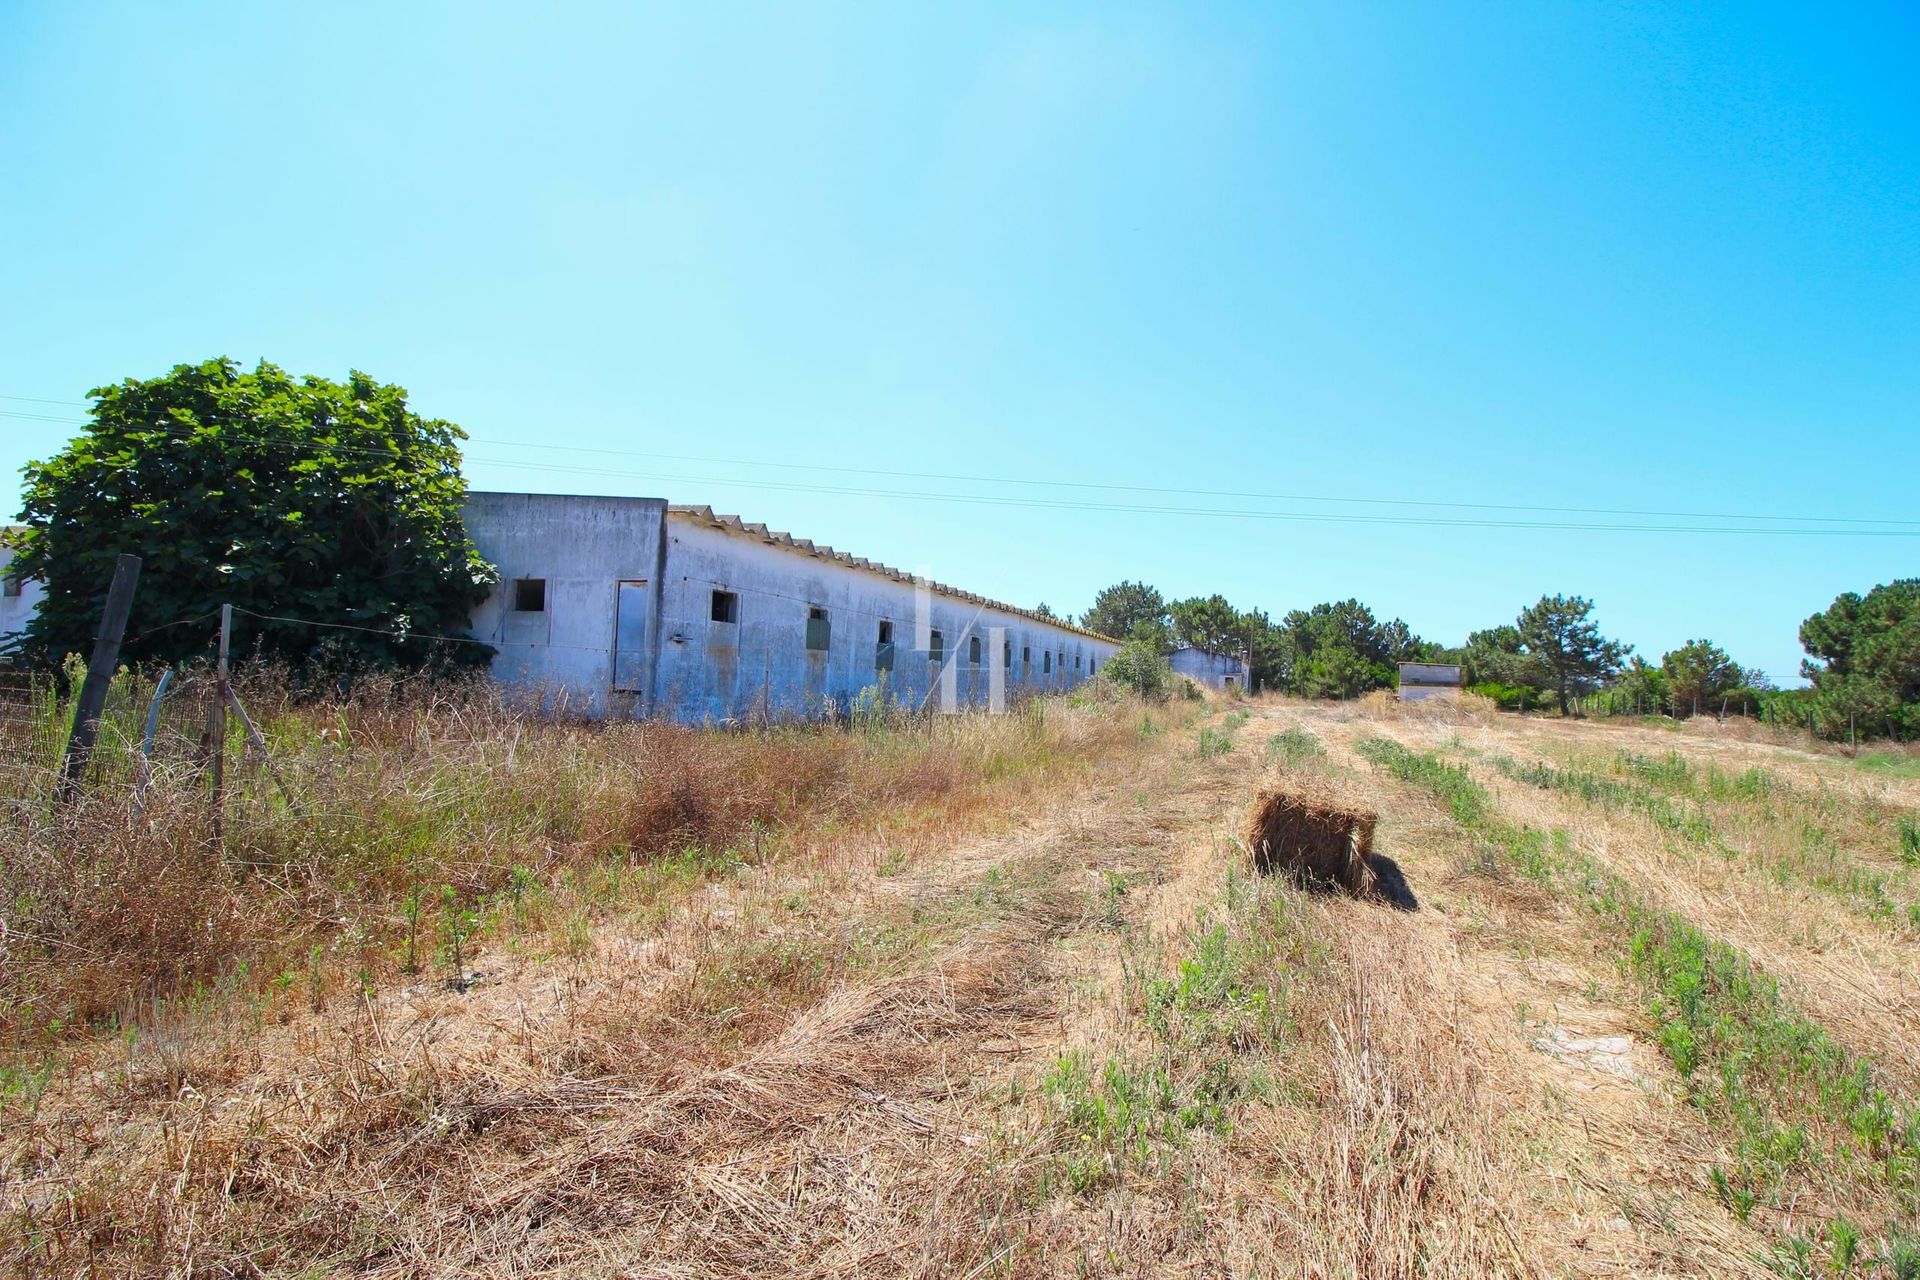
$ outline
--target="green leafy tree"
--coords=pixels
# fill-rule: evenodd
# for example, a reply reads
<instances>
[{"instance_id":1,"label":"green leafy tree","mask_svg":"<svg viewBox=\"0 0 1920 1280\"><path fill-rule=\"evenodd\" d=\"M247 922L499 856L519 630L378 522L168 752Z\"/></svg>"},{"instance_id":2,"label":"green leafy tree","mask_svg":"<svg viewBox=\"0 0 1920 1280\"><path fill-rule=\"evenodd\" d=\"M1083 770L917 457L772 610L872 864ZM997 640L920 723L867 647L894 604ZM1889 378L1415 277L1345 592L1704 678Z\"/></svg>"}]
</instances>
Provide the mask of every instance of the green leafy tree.
<instances>
[{"instance_id":1,"label":"green leafy tree","mask_svg":"<svg viewBox=\"0 0 1920 1280\"><path fill-rule=\"evenodd\" d=\"M1196 597L1173 602L1169 607L1174 636L1178 642L1211 654L1238 655L1246 645L1246 618L1222 596L1216 594L1205 598Z\"/></svg>"},{"instance_id":2,"label":"green leafy tree","mask_svg":"<svg viewBox=\"0 0 1920 1280\"><path fill-rule=\"evenodd\" d=\"M1173 681L1172 670L1161 650L1151 644L1133 640L1121 646L1100 668L1100 677L1144 697L1159 697Z\"/></svg>"},{"instance_id":3,"label":"green leafy tree","mask_svg":"<svg viewBox=\"0 0 1920 1280\"><path fill-rule=\"evenodd\" d=\"M1660 667L1665 676L1676 716L1693 714L1702 706L1709 706L1745 684L1745 674L1726 652L1708 640L1689 640L1681 647L1662 656Z\"/></svg>"},{"instance_id":4,"label":"green leafy tree","mask_svg":"<svg viewBox=\"0 0 1920 1280\"><path fill-rule=\"evenodd\" d=\"M1569 713L1571 699L1599 688L1618 674L1629 647L1603 637L1591 617L1593 602L1582 597L1546 596L1520 614L1515 625L1525 652L1543 665L1548 687L1554 692L1562 715Z\"/></svg>"},{"instance_id":5,"label":"green leafy tree","mask_svg":"<svg viewBox=\"0 0 1920 1280\"><path fill-rule=\"evenodd\" d=\"M1850 731L1902 735L1920 731L1920 577L1877 586L1863 597L1855 593L1842 594L1828 609L1804 620L1798 635L1809 656L1802 664L1802 673L1815 685L1815 708L1824 732L1840 736Z\"/></svg>"},{"instance_id":6,"label":"green leafy tree","mask_svg":"<svg viewBox=\"0 0 1920 1280\"><path fill-rule=\"evenodd\" d=\"M1389 687L1394 683L1396 663L1424 659L1439 649L1419 639L1401 619L1381 623L1367 606L1354 599L1290 611L1276 629L1277 636L1262 637L1255 647L1261 662L1286 674L1281 684L1307 697L1351 697L1370 689Z\"/></svg>"},{"instance_id":7,"label":"green leafy tree","mask_svg":"<svg viewBox=\"0 0 1920 1280\"><path fill-rule=\"evenodd\" d=\"M124 655L130 663L170 662L208 653L219 606L367 629L353 632L245 616L242 648L302 663L320 656L345 667L459 665L482 662L493 652L482 644L432 644L387 633L459 634L496 577L469 540L460 514L467 487L459 471L459 427L411 412L403 389L353 371L345 382L293 377L267 362L245 373L233 361L218 359L93 390L92 422L58 456L25 467L24 529L15 536L18 572L44 580L47 595L21 645L30 658L47 664L88 648L117 554L137 553L144 561Z\"/></svg>"},{"instance_id":8,"label":"green leafy tree","mask_svg":"<svg viewBox=\"0 0 1920 1280\"><path fill-rule=\"evenodd\" d=\"M1320 649L1307 659L1299 673L1298 688L1304 696L1314 698L1353 698L1371 689L1391 687L1395 677L1394 669L1381 662L1372 661L1352 648L1334 646Z\"/></svg>"},{"instance_id":9,"label":"green leafy tree","mask_svg":"<svg viewBox=\"0 0 1920 1280\"><path fill-rule=\"evenodd\" d=\"M1612 687L1627 708L1653 713L1671 705L1671 685L1664 667L1648 663L1637 655L1628 660Z\"/></svg>"},{"instance_id":10,"label":"green leafy tree","mask_svg":"<svg viewBox=\"0 0 1920 1280\"><path fill-rule=\"evenodd\" d=\"M1256 609L1243 614L1241 623L1249 651L1251 681L1254 687L1260 689L1283 689L1291 687L1293 651L1282 628L1275 625L1265 611Z\"/></svg>"},{"instance_id":11,"label":"green leafy tree","mask_svg":"<svg viewBox=\"0 0 1920 1280\"><path fill-rule=\"evenodd\" d=\"M1123 581L1100 591L1081 620L1081 625L1092 632L1125 640L1133 637L1139 623L1156 624L1160 631L1170 635L1170 621L1166 602L1158 590L1145 583Z\"/></svg>"},{"instance_id":12,"label":"green leafy tree","mask_svg":"<svg viewBox=\"0 0 1920 1280\"><path fill-rule=\"evenodd\" d=\"M1518 628L1509 624L1470 633L1458 660L1463 668L1463 682L1467 685L1494 684L1515 688L1529 687L1538 690L1548 688L1548 675L1540 660L1527 653Z\"/></svg>"}]
</instances>

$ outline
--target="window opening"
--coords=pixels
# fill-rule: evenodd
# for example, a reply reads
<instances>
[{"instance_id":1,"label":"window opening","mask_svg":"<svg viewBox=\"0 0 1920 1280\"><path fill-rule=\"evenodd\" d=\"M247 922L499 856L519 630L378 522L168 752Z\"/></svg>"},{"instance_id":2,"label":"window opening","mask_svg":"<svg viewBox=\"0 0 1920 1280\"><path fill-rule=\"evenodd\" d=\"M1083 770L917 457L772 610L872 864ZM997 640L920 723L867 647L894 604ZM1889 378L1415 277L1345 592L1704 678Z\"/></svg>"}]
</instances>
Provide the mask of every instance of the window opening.
<instances>
[{"instance_id":1,"label":"window opening","mask_svg":"<svg viewBox=\"0 0 1920 1280\"><path fill-rule=\"evenodd\" d=\"M546 580L542 578L523 578L514 580L514 612L544 612L546 607Z\"/></svg>"},{"instance_id":2,"label":"window opening","mask_svg":"<svg viewBox=\"0 0 1920 1280\"><path fill-rule=\"evenodd\" d=\"M716 589L712 592L710 616L713 622L732 624L737 624L739 616L739 598L737 593L729 591Z\"/></svg>"}]
</instances>

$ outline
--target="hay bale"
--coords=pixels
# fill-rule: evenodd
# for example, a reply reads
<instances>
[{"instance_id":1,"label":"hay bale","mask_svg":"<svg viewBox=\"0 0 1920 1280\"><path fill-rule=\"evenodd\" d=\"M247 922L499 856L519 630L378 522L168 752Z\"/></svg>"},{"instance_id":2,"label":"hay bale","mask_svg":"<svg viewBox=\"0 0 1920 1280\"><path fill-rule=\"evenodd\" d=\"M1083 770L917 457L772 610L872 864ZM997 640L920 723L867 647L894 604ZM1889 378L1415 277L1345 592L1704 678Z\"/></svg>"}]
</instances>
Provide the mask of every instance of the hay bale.
<instances>
[{"instance_id":1,"label":"hay bale","mask_svg":"<svg viewBox=\"0 0 1920 1280\"><path fill-rule=\"evenodd\" d=\"M1269 787L1257 793L1244 837L1261 874L1285 874L1306 887L1339 887L1356 896L1370 896L1377 890L1377 875L1369 860L1377 814L1326 789L1289 783L1286 787Z\"/></svg>"}]
</instances>

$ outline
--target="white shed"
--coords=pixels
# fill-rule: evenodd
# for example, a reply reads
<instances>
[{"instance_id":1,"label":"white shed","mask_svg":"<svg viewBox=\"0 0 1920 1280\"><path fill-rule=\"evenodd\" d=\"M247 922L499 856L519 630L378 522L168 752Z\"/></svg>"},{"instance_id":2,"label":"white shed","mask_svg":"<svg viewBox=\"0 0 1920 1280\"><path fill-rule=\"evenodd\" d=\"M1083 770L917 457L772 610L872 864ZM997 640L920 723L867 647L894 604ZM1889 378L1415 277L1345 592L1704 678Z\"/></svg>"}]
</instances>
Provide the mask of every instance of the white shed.
<instances>
[{"instance_id":1,"label":"white shed","mask_svg":"<svg viewBox=\"0 0 1920 1280\"><path fill-rule=\"evenodd\" d=\"M1399 666L1399 697L1402 702L1411 702L1436 697L1452 697L1461 689L1462 669L1459 665L1434 663L1402 662Z\"/></svg>"}]
</instances>

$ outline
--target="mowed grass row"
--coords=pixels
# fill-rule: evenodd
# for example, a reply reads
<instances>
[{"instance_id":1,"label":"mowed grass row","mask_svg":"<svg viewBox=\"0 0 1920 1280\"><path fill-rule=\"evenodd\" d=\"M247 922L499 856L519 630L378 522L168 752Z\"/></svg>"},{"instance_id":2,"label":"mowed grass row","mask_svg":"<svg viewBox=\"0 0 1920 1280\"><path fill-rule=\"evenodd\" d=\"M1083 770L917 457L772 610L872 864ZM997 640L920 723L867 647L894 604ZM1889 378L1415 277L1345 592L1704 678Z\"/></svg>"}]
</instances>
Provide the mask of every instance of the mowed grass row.
<instances>
[{"instance_id":1,"label":"mowed grass row","mask_svg":"<svg viewBox=\"0 0 1920 1280\"><path fill-rule=\"evenodd\" d=\"M1781 885L1806 884L1868 918L1909 930L1920 930L1920 887L1907 870L1920 864L1920 827L1910 815L1880 814L1880 821L1854 822L1844 834L1834 829L1843 810L1828 793L1813 795L1788 786L1757 767L1733 775L1712 766L1696 766L1676 753L1662 759L1621 751L1597 769L1576 762L1559 765L1494 757L1491 765L1510 780L1569 797L1603 812L1635 814L1669 837L1728 859L1753 858ZM1875 859L1859 852L1869 843L1885 846Z\"/></svg>"},{"instance_id":2,"label":"mowed grass row","mask_svg":"<svg viewBox=\"0 0 1920 1280\"><path fill-rule=\"evenodd\" d=\"M1610 758L1611 769L1663 791L1714 806L1763 830L1778 830L1783 823L1809 856L1831 858L1837 852L1869 869L1887 867L1898 874L1920 868L1920 813L1890 805L1878 799L1825 785L1810 789L1753 766L1734 774L1710 763L1697 763L1674 751L1663 757L1623 751Z\"/></svg>"},{"instance_id":3,"label":"mowed grass row","mask_svg":"<svg viewBox=\"0 0 1920 1280\"><path fill-rule=\"evenodd\" d=\"M1515 871L1572 901L1602 921L1596 935L1611 940L1620 968L1645 994L1657 1044L1683 1080L1688 1101L1728 1132L1728 1159L1709 1176L1730 1212L1768 1227L1779 1242L1779 1254L1768 1261L1784 1274L1814 1274L1800 1266L1821 1250L1837 1275L1865 1274L1875 1265L1902 1276L1920 1275L1920 1241L1914 1234L1915 1205L1920 1199L1920 1108L1890 1090L1872 1063L1845 1050L1742 953L1637 892L1626 880L1573 849L1564 830L1546 831L1506 820L1468 768L1381 737L1358 743L1359 752L1377 768L1432 794L1475 839L1488 872ZM1822 1221L1807 1228L1810 1210Z\"/></svg>"}]
</instances>

